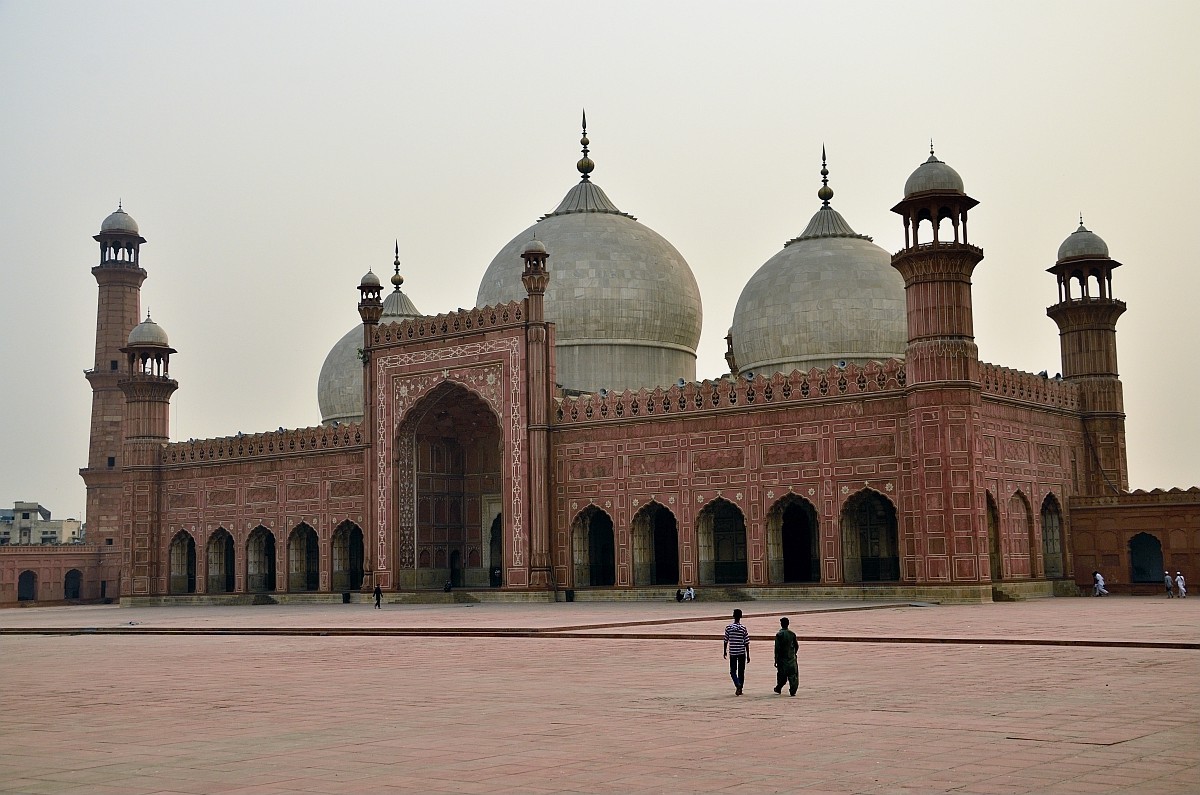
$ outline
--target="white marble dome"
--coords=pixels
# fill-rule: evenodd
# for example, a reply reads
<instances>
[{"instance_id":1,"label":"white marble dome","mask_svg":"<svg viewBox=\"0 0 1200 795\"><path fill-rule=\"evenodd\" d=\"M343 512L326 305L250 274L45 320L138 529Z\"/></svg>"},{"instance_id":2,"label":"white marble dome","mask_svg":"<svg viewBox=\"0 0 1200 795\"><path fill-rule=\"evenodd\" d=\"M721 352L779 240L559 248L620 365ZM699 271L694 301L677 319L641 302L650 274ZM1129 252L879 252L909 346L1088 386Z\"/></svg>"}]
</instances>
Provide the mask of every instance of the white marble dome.
<instances>
[{"instance_id":1,"label":"white marble dome","mask_svg":"<svg viewBox=\"0 0 1200 795\"><path fill-rule=\"evenodd\" d=\"M1058 261L1081 258L1109 258L1109 250L1106 243L1100 236L1085 228L1081 220L1078 229L1065 239L1058 249L1057 257Z\"/></svg>"},{"instance_id":2,"label":"white marble dome","mask_svg":"<svg viewBox=\"0 0 1200 795\"><path fill-rule=\"evenodd\" d=\"M477 306L494 305L525 298L522 254L532 237L543 243L548 255L549 281L544 302L546 318L556 324L556 381L565 388L593 392L602 388L621 389L671 385L681 378L696 379L696 352L702 324L702 306L698 286L686 260L666 239L617 208L600 187L591 182L583 167L593 165L586 156L579 164L585 178L571 189L556 209L513 237L493 259L482 279L477 296Z\"/></svg>"},{"instance_id":3,"label":"white marble dome","mask_svg":"<svg viewBox=\"0 0 1200 795\"><path fill-rule=\"evenodd\" d=\"M937 158L931 149L929 158L914 171L906 181L904 189L905 198L921 193L932 191L964 193L964 183L959 174L950 166Z\"/></svg>"},{"instance_id":4,"label":"white marble dome","mask_svg":"<svg viewBox=\"0 0 1200 795\"><path fill-rule=\"evenodd\" d=\"M343 335L326 356L319 375L317 392L322 424L360 422L363 417L363 364L358 353L364 342L363 324L360 323ZM380 324L398 322L407 318L421 317L421 313L397 285L384 301ZM398 277L393 277L393 284Z\"/></svg>"},{"instance_id":5,"label":"white marble dome","mask_svg":"<svg viewBox=\"0 0 1200 795\"><path fill-rule=\"evenodd\" d=\"M118 209L106 217L102 223L101 230L102 233L119 233L135 235L139 235L139 229L135 220L127 213L119 207Z\"/></svg>"},{"instance_id":6,"label":"white marble dome","mask_svg":"<svg viewBox=\"0 0 1200 795\"><path fill-rule=\"evenodd\" d=\"M127 340L127 346L157 347L166 348L170 347L167 334L163 328L156 323L147 315L146 319L133 328Z\"/></svg>"},{"instance_id":7,"label":"white marble dome","mask_svg":"<svg viewBox=\"0 0 1200 795\"><path fill-rule=\"evenodd\" d=\"M838 365L904 357L907 335L906 304L903 277L890 265L890 255L866 236L855 233L842 216L827 204L833 192L825 186L819 194L825 201L801 234L759 268L744 287L735 309L732 331L732 348L739 371L765 375Z\"/></svg>"}]
</instances>

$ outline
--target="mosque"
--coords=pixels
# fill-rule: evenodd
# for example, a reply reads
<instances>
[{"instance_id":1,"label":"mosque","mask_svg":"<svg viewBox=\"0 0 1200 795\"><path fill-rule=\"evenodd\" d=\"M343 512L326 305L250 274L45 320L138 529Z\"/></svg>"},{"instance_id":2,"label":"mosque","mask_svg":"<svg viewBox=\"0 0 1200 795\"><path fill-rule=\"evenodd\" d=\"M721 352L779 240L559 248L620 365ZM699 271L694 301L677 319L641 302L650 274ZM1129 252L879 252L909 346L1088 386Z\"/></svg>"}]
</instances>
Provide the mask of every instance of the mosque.
<instances>
[{"instance_id":1,"label":"mosque","mask_svg":"<svg viewBox=\"0 0 1200 795\"><path fill-rule=\"evenodd\" d=\"M503 246L482 275L475 309L424 315L402 290L398 247L389 292L371 271L356 285L359 323L332 346L317 382L320 426L183 442L170 442L171 348L165 329L140 311L143 236L122 207L102 221L95 275L99 288L89 460L85 469L89 548L96 557L83 577L84 595L126 602L341 598L379 586L394 601L450 586L480 598L571 600L661 596L694 585L703 599L882 597L965 603L1078 593L1101 568L1115 593L1153 592L1165 566L1193 571L1200 562L1200 489L1129 492L1115 325L1126 307L1114 290L1115 261L1101 237L1081 225L1060 246L1045 283L1061 342L1062 374L1031 374L980 361L973 332L971 276L985 253L968 239L968 215L977 205L957 172L933 153L912 172L892 209L904 229L904 247L890 255L835 211L823 157L818 206L806 228L759 268L742 289L726 338L728 374L698 381L695 360L703 314L697 281L676 247L618 206L594 181L585 121L578 180L557 206ZM8 549L0 554L0 600L10 599L21 557Z\"/></svg>"}]
</instances>

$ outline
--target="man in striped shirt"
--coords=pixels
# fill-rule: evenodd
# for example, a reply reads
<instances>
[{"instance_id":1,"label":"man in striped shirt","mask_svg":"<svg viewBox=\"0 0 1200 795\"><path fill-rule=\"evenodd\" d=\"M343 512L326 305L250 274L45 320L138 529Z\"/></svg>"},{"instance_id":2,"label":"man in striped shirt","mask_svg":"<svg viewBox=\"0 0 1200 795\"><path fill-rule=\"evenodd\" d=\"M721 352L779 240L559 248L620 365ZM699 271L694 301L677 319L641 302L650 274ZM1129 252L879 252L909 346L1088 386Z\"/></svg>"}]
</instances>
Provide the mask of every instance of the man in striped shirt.
<instances>
[{"instance_id":1,"label":"man in striped shirt","mask_svg":"<svg viewBox=\"0 0 1200 795\"><path fill-rule=\"evenodd\" d=\"M741 609L735 609L732 615L733 621L725 628L723 648L723 656L729 660L730 675L736 688L735 695L742 696L745 668L750 659L749 650L749 633L745 626L741 623L742 613Z\"/></svg>"}]
</instances>

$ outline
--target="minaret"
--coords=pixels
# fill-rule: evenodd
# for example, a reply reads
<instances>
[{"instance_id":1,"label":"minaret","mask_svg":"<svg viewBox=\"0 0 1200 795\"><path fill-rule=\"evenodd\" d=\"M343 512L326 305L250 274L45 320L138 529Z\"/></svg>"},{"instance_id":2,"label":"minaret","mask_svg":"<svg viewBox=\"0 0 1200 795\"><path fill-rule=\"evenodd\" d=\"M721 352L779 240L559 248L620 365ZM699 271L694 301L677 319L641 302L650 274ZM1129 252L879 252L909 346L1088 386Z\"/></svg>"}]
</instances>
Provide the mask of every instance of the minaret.
<instances>
[{"instance_id":1,"label":"minaret","mask_svg":"<svg viewBox=\"0 0 1200 795\"><path fill-rule=\"evenodd\" d=\"M548 253L544 244L535 238L527 243L522 254L524 265L522 281L527 293L526 334L526 367L528 411L529 457L527 492L529 501L530 585L534 588L551 588L554 583L550 550L549 445L549 410L554 382L553 359L553 326L546 322L544 312L544 298L550 276L547 267ZM586 148L586 132L583 139Z\"/></svg>"},{"instance_id":2,"label":"minaret","mask_svg":"<svg viewBox=\"0 0 1200 795\"><path fill-rule=\"evenodd\" d=\"M125 355L125 365L118 385L124 397L124 428L121 513L122 535L122 570L131 576L122 578L122 596L142 596L158 594L161 531L162 487L161 450L169 440L170 398L179 385L169 375L169 357L176 350L170 347L166 332L147 315L147 319L132 330L120 352Z\"/></svg>"},{"instance_id":3,"label":"minaret","mask_svg":"<svg viewBox=\"0 0 1200 795\"><path fill-rule=\"evenodd\" d=\"M1128 489L1128 483L1122 385L1118 376L1116 338L1116 322L1126 308L1125 302L1112 298L1112 271L1122 264L1110 258L1107 245L1099 236L1085 228L1081 216L1079 228L1059 246L1056 264L1047 270L1058 278L1058 303L1048 308L1047 313L1059 326L1063 378L1078 385L1086 451L1082 463L1083 481L1079 485L1085 494L1118 494Z\"/></svg>"},{"instance_id":4,"label":"minaret","mask_svg":"<svg viewBox=\"0 0 1200 795\"><path fill-rule=\"evenodd\" d=\"M120 207L103 221L101 231L93 237L100 245L100 261L91 271L98 283L98 297L94 365L85 374L93 390L88 464L80 473L86 484L87 539L90 544L113 545L120 534L120 518L124 399L118 383L123 374L121 349L140 318L140 288L148 273L140 267L140 245L147 241L140 236L137 223Z\"/></svg>"},{"instance_id":5,"label":"minaret","mask_svg":"<svg viewBox=\"0 0 1200 795\"><path fill-rule=\"evenodd\" d=\"M369 269L360 280L358 309L363 325L362 347L358 350L362 365L362 428L366 437L372 438L372 426L379 422L379 433L383 432L384 417L377 415L373 402L375 379L371 362L371 349L373 338L383 313L382 286L378 276ZM378 517L374 499L367 499L365 503L364 522L364 572L363 591L371 590L376 585L389 590L395 586L394 574L385 570L389 557L384 536L375 530ZM381 486L377 481L371 458L373 450L369 445L363 453L363 464L366 475L366 494L371 495ZM399 256L397 239L393 282L398 290L403 279L399 274Z\"/></svg>"},{"instance_id":6,"label":"minaret","mask_svg":"<svg viewBox=\"0 0 1200 795\"><path fill-rule=\"evenodd\" d=\"M904 199L891 209L903 217L906 246L892 257L892 265L904 277L907 318L906 373L911 484L902 498L901 549L916 552L910 560L902 550L902 574L907 567L918 581L987 583L989 572L984 490L981 477L980 425L981 393L978 353L973 334L971 275L983 256L982 250L967 243L967 212L979 203L965 193L961 176L934 155L931 144L930 157L909 176L904 189ZM951 234L944 239L937 226L942 220L949 220ZM930 230L930 239L922 242L923 231Z\"/></svg>"}]
</instances>

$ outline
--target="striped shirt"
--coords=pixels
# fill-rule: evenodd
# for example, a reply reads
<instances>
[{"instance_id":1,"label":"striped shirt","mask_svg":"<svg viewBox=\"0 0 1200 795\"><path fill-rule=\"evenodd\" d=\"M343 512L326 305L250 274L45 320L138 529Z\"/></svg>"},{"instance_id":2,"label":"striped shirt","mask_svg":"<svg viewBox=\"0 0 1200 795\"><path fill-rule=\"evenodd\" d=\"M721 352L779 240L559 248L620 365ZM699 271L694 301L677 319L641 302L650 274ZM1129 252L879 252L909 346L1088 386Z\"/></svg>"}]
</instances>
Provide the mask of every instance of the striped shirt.
<instances>
[{"instance_id":1,"label":"striped shirt","mask_svg":"<svg viewBox=\"0 0 1200 795\"><path fill-rule=\"evenodd\" d=\"M735 622L728 625L725 629L724 639L728 646L728 654L733 655L743 655L747 654L749 638L748 631L744 625Z\"/></svg>"}]
</instances>

